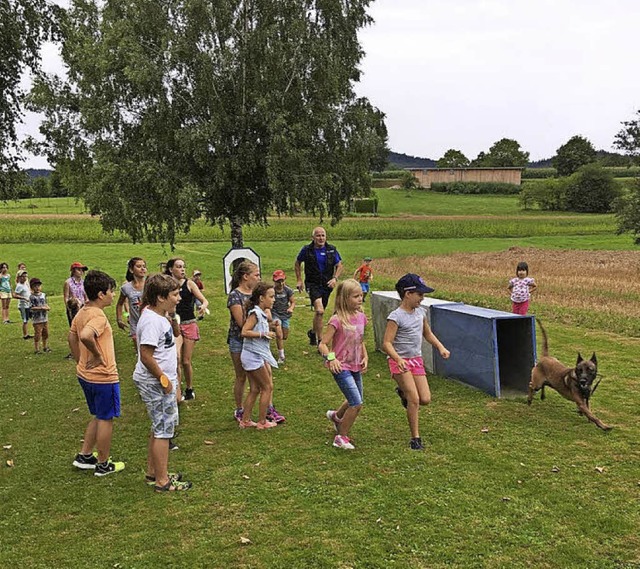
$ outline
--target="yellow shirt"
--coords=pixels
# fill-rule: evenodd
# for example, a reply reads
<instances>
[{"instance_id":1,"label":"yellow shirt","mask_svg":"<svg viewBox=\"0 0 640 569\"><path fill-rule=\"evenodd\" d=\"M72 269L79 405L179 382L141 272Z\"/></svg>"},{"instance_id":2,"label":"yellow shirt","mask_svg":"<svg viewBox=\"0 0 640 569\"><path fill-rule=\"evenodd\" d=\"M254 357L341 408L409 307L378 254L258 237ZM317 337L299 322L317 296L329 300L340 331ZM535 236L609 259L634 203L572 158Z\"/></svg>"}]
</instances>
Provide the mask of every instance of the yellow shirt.
<instances>
[{"instance_id":1,"label":"yellow shirt","mask_svg":"<svg viewBox=\"0 0 640 569\"><path fill-rule=\"evenodd\" d=\"M116 364L112 328L103 310L93 306L84 306L78 312L71 325L71 333L79 337L81 331L87 328L93 330L98 350L105 364L91 369L86 369L87 362L92 356L91 352L79 340L80 356L76 369L77 375L88 382L97 383L118 383L119 379Z\"/></svg>"}]
</instances>

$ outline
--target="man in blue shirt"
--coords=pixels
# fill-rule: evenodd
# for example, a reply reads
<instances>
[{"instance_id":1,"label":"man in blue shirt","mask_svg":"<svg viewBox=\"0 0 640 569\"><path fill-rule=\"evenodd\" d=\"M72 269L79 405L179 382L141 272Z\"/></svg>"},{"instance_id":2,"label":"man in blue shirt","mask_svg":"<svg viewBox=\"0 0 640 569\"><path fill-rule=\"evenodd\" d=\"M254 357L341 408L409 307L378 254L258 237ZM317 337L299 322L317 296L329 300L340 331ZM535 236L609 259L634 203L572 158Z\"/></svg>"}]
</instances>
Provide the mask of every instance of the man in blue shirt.
<instances>
[{"instance_id":1,"label":"man in blue shirt","mask_svg":"<svg viewBox=\"0 0 640 569\"><path fill-rule=\"evenodd\" d=\"M311 300L314 311L313 327L308 333L311 345L316 345L322 334L323 316L331 293L337 284L337 280L343 270L342 260L336 248L326 241L326 230L321 227L316 227L312 234L312 242L302 248L297 257L294 267L297 280L297 287L300 292L306 289ZM303 285L301 268L303 263L305 276Z\"/></svg>"}]
</instances>

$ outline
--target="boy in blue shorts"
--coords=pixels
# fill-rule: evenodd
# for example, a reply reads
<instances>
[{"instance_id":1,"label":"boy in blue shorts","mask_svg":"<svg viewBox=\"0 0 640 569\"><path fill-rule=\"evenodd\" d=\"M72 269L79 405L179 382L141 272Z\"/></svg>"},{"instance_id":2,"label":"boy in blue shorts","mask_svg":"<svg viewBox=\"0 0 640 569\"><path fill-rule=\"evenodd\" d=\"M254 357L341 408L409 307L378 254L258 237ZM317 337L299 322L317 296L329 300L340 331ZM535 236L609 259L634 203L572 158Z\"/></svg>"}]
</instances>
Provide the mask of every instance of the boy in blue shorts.
<instances>
[{"instance_id":1,"label":"boy in blue shorts","mask_svg":"<svg viewBox=\"0 0 640 569\"><path fill-rule=\"evenodd\" d=\"M181 473L169 474L168 469L169 444L178 423L178 406L176 396L178 384L178 372L176 339L181 333L179 321L175 314L176 308L180 300L180 284L174 277L166 274L155 274L147 279L141 302L143 308L136 330L139 348L138 359L133 376L134 382L146 407L152 424L149 438L146 482L155 487L155 492L171 492L191 489L191 482L183 481Z\"/></svg>"},{"instance_id":2,"label":"boy in blue shorts","mask_svg":"<svg viewBox=\"0 0 640 569\"><path fill-rule=\"evenodd\" d=\"M272 276L274 284L275 294L275 301L271 311L273 316L274 321L279 320L280 326L276 328L276 342L279 356L278 361L279 364L284 363L285 359L284 342L288 337L289 333L289 321L295 308L295 304L294 291L285 284L286 278L286 273L282 270L276 270Z\"/></svg>"},{"instance_id":3,"label":"boy in blue shorts","mask_svg":"<svg viewBox=\"0 0 640 569\"><path fill-rule=\"evenodd\" d=\"M69 344L73 358L76 362L76 372L90 412L94 417L86 427L83 444L80 452L73 461L73 465L82 470L94 470L95 476L101 477L124 470L125 466L124 462L111 462L110 451L114 417L120 417L120 398L119 379L116 363L112 329L103 309L113 303L116 287L115 280L102 271L92 270L87 273L84 283L85 291L89 300L78 312L72 323L68 338Z\"/></svg>"}]
</instances>

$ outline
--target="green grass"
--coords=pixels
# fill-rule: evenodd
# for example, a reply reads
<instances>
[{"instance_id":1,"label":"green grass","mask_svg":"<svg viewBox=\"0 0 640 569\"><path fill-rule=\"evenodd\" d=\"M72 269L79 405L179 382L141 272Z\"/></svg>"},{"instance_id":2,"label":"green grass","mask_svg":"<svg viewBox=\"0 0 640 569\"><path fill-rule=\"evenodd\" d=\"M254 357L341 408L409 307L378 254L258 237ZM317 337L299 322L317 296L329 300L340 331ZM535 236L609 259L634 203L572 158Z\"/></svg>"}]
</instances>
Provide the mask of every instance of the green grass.
<instances>
[{"instance_id":1,"label":"green grass","mask_svg":"<svg viewBox=\"0 0 640 569\"><path fill-rule=\"evenodd\" d=\"M0 442L12 448L0 451L0 558L4 567L97 567L143 568L170 567L288 568L598 567L615 569L636 567L640 561L640 512L637 507L640 427L637 420L638 339L615 333L608 322L567 324L562 317L545 316L553 354L570 363L578 350L597 350L603 380L593 401L594 412L616 429L605 434L574 413L576 408L553 392L527 408L523 397L498 400L444 378L430 377L434 400L420 415L426 453L407 450L408 428L382 355L374 352L372 332L367 337L372 366L365 378L365 407L353 430L357 451L350 454L331 448L332 430L323 413L341 400L335 384L305 340L312 313L301 305L294 315L285 368L275 372L275 402L288 419L286 425L265 433L239 431L231 417L233 374L225 343L228 320L221 280L226 242L181 242L175 252L202 271L213 314L201 324L202 339L194 354L196 401L181 407L180 450L170 455L171 468L185 472L195 485L187 495L155 496L143 482L148 418L131 381L134 357L127 335L115 329L117 355L122 384L123 415L116 421L112 451L114 458L128 462L125 472L103 480L71 468L88 416L72 364L65 360L67 327L60 291L70 263L76 260L105 270L121 281L128 257L142 255L151 269L171 253L158 244L109 243L92 233L77 242L17 243L3 247L3 257L12 267L25 260L31 275L41 277L50 300L53 354L35 357L31 343L21 340L18 323L0 328ZM466 238L376 239L370 220L352 219L328 231L344 256L348 274L365 254L377 258L443 254L459 251L499 251L510 247L631 249L631 239L604 231L579 236L580 224L565 220L570 230L565 235L538 233L520 222L520 234L510 238L487 237ZM261 255L264 275L283 267L293 281L292 263L313 222L295 219L288 230L285 220L246 242ZM539 224L557 229L554 216L542 216ZM575 216L589 225L609 217ZM391 279L376 279L375 288L390 288ZM296 238L274 242L279 230ZM106 310L113 324L114 309Z\"/></svg>"},{"instance_id":2,"label":"green grass","mask_svg":"<svg viewBox=\"0 0 640 569\"><path fill-rule=\"evenodd\" d=\"M35 215L56 214L77 214L85 212L84 203L73 198L67 197L65 198L32 198L6 202L0 202L0 213L16 215L29 214Z\"/></svg>"},{"instance_id":3,"label":"green grass","mask_svg":"<svg viewBox=\"0 0 640 569\"><path fill-rule=\"evenodd\" d=\"M452 381L432 376L433 403L421 413L422 433L428 444L426 453L409 452L406 418L391 385L384 357L373 350L372 331L367 338L372 363L365 377L365 407L353 431L358 451L348 454L331 448L332 430L323 414L341 400L336 385L305 340L312 314L302 298L293 318L285 368L275 372L275 402L288 419L286 425L265 433L239 431L231 417L233 373L225 342L228 318L222 286L222 257L229 248L228 235L198 225L174 253L185 258L190 269L202 269L212 314L203 321L194 357L196 400L181 408L180 450L170 455L171 468L187 473L195 488L185 495L157 496L143 483L148 419L131 380L135 359L128 337L114 330L122 390L123 414L114 427L113 457L128 462L125 472L101 481L70 466L89 416L70 362L65 360L67 327L61 293L70 262L78 260L122 279L129 256L144 256L151 270L173 253L159 244L132 245L101 233L97 221L80 217L69 220L11 220L5 238L17 231L20 238L3 247L2 261L27 263L31 276L40 277L51 304L52 355L35 357L31 343L22 341L18 324L0 327L0 442L12 448L0 451L0 557L3 566L153 568L157 567L304 568L576 567L631 568L640 564L640 513L637 507L640 428L637 419L638 339L618 333L623 323L589 319L588 310L559 311L536 305L549 333L552 352L563 361L573 362L577 350L597 350L603 380L593 401L594 412L616 429L605 434L576 414L573 406L553 392L528 408L523 397L497 400ZM484 196L434 196L443 200L436 213L423 211L429 200L400 209L431 215L487 215L496 219L447 220L354 218L328 229L330 240L336 242L350 274L365 254L377 258L504 250L513 247L620 250L633 248L630 237L612 235L612 216L565 216L509 212L503 198ZM313 219L275 220L269 228L248 228L246 244L261 254L263 275L282 267L293 281L292 260L308 237ZM393 278L375 278L375 289L391 289ZM480 295L457 300L482 304L488 300ZM17 320L16 304L12 303L12 319ZM113 324L114 309L106 310Z\"/></svg>"}]
</instances>

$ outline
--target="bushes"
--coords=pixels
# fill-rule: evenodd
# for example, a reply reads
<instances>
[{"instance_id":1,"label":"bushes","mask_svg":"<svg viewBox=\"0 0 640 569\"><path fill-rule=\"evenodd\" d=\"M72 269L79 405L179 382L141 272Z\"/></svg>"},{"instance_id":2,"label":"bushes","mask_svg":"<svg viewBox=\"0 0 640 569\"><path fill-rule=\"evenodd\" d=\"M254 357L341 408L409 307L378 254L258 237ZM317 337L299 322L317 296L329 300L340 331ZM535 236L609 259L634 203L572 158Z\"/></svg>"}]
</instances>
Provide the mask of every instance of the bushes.
<instances>
[{"instance_id":1,"label":"bushes","mask_svg":"<svg viewBox=\"0 0 640 569\"><path fill-rule=\"evenodd\" d=\"M555 168L550 167L548 168L526 168L522 173L522 180L531 179L540 179L553 178L557 176L557 172Z\"/></svg>"},{"instance_id":2,"label":"bushes","mask_svg":"<svg viewBox=\"0 0 640 569\"><path fill-rule=\"evenodd\" d=\"M635 244L640 245L640 178L637 178L626 194L619 197L614 203L614 208L618 224L617 233L620 234L627 232L631 232L634 238Z\"/></svg>"},{"instance_id":3,"label":"bushes","mask_svg":"<svg viewBox=\"0 0 640 569\"><path fill-rule=\"evenodd\" d=\"M372 197L370 198L354 199L351 203L351 211L354 213L368 213L377 214L378 208L378 197Z\"/></svg>"},{"instance_id":4,"label":"bushes","mask_svg":"<svg viewBox=\"0 0 640 569\"><path fill-rule=\"evenodd\" d=\"M432 191L453 194L494 194L511 195L518 194L522 188L519 185L499 182L444 182L442 183L433 183L430 188Z\"/></svg>"},{"instance_id":5,"label":"bushes","mask_svg":"<svg viewBox=\"0 0 640 569\"><path fill-rule=\"evenodd\" d=\"M584 213L606 213L612 211L614 201L620 194L619 184L615 181L611 173L597 164L587 164L579 169L576 173L568 177L545 180L539 183L527 185L520 194L520 203L525 210L536 204L540 209L554 211L572 211Z\"/></svg>"}]
</instances>

